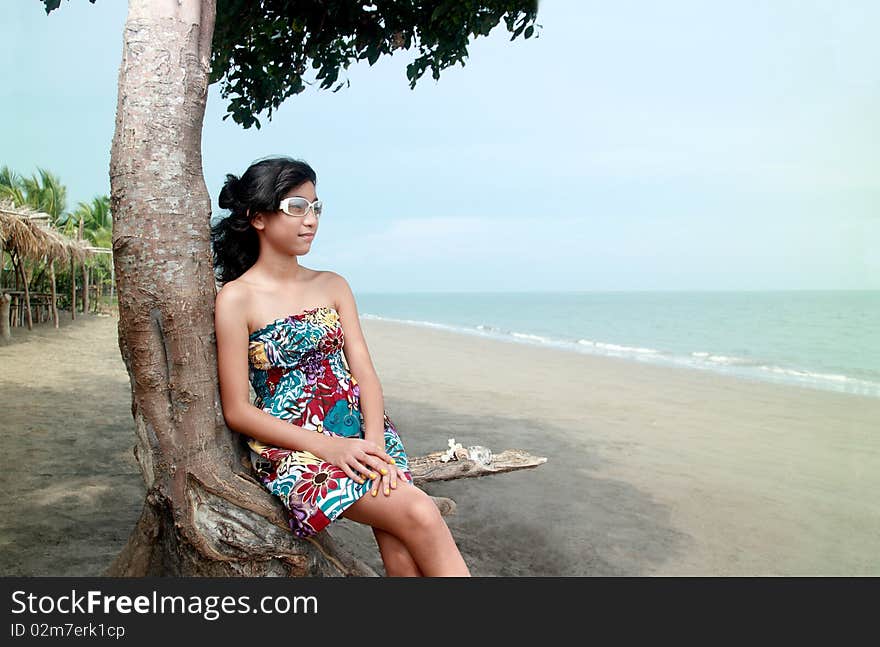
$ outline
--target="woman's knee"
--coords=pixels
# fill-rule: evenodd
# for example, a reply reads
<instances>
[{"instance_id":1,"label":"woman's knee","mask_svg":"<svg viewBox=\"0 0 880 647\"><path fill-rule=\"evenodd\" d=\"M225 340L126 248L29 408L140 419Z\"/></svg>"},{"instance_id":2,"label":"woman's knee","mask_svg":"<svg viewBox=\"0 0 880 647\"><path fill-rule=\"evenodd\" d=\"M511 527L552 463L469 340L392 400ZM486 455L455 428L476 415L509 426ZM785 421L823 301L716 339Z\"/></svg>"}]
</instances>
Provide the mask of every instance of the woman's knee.
<instances>
[{"instance_id":1,"label":"woman's knee","mask_svg":"<svg viewBox=\"0 0 880 647\"><path fill-rule=\"evenodd\" d=\"M440 523L442 523L442 516L438 508L430 496L425 493L420 491L421 495L413 498L404 509L405 525L410 531L420 531L433 529Z\"/></svg>"},{"instance_id":2,"label":"woman's knee","mask_svg":"<svg viewBox=\"0 0 880 647\"><path fill-rule=\"evenodd\" d=\"M377 498L367 495L361 498L341 515L355 521L368 524L389 532L400 538L409 537L420 534L425 530L435 529L438 523L443 523L440 511L429 495L414 485L397 490L389 499Z\"/></svg>"}]
</instances>

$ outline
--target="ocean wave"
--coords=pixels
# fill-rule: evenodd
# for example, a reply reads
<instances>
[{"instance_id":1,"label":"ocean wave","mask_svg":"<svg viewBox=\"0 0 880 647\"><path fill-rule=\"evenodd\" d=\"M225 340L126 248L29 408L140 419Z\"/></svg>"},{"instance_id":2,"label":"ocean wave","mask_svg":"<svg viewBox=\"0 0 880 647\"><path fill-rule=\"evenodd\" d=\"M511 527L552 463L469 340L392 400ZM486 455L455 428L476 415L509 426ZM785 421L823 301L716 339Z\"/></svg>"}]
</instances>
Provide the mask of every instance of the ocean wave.
<instances>
[{"instance_id":1,"label":"ocean wave","mask_svg":"<svg viewBox=\"0 0 880 647\"><path fill-rule=\"evenodd\" d=\"M394 318L364 313L361 318L406 324L444 330L453 333L487 337L501 341L549 347L576 352L627 359L662 365L706 370L725 375L869 396L880 397L880 380L863 379L836 373L821 372L802 368L779 366L756 359L701 350L682 355L653 348L586 339L566 340L533 333L502 329L491 325L462 326L422 320Z\"/></svg>"}]
</instances>

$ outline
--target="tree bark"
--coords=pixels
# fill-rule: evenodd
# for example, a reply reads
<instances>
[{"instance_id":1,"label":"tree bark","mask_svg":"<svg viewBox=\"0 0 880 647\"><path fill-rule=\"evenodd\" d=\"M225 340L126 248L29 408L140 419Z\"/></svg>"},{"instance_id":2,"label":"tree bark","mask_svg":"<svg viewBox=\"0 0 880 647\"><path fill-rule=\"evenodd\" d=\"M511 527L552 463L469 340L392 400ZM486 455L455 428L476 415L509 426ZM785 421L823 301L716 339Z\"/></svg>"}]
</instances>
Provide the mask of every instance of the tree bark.
<instances>
[{"instance_id":1,"label":"tree bark","mask_svg":"<svg viewBox=\"0 0 880 647\"><path fill-rule=\"evenodd\" d=\"M210 49L215 15L215 0L182 0L176 3L130 0L124 32L110 170L114 261L119 303L119 345L131 382L136 441L135 453L147 490L143 513L126 547L111 567L109 575L208 575L305 574L316 569L317 558L302 545L295 546L267 493L243 468L237 458L244 450L225 426L219 402L212 315L215 292L209 245L210 201L202 174L201 134L208 83Z\"/></svg>"}]
</instances>

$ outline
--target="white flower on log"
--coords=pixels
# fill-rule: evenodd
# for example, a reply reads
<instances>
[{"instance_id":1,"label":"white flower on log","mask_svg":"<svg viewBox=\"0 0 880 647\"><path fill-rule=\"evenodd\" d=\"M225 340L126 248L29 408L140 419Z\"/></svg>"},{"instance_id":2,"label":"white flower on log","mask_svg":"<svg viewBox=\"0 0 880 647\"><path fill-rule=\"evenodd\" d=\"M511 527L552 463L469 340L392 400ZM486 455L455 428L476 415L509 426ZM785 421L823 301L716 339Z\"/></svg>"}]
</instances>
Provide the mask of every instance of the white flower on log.
<instances>
[{"instance_id":1,"label":"white flower on log","mask_svg":"<svg viewBox=\"0 0 880 647\"><path fill-rule=\"evenodd\" d=\"M459 460L467 457L467 451L460 443L456 443L454 438L449 438L448 443L449 447L439 459L442 462L447 462L450 460Z\"/></svg>"}]
</instances>

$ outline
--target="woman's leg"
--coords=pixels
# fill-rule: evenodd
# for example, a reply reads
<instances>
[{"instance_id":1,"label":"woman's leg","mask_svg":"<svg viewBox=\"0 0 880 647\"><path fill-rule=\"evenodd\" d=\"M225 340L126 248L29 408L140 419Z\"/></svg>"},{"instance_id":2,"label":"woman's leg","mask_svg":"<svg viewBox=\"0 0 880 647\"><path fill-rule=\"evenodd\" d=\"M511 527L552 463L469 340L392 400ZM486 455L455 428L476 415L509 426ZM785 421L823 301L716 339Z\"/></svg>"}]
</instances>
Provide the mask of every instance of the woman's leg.
<instances>
[{"instance_id":1,"label":"woman's leg","mask_svg":"<svg viewBox=\"0 0 880 647\"><path fill-rule=\"evenodd\" d=\"M433 500L423 491L410 483L402 483L388 496L381 493L375 497L368 493L350 506L341 516L388 532L403 543L421 572L426 576L470 576L469 571L439 510Z\"/></svg>"},{"instance_id":2,"label":"woman's leg","mask_svg":"<svg viewBox=\"0 0 880 647\"><path fill-rule=\"evenodd\" d=\"M423 575L403 542L390 533L374 526L373 530L384 563L387 577L419 577Z\"/></svg>"}]
</instances>

